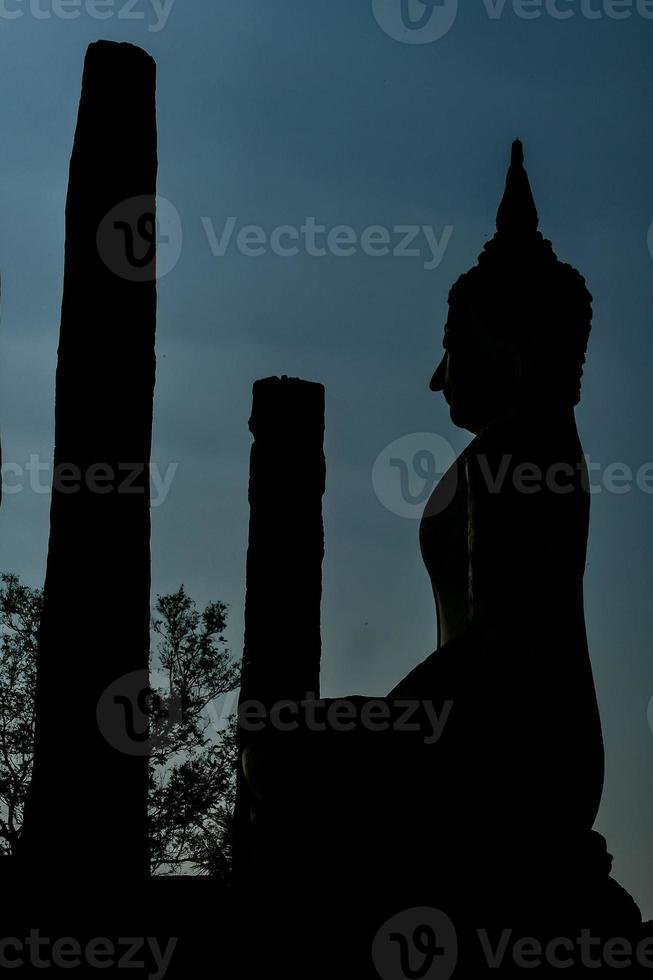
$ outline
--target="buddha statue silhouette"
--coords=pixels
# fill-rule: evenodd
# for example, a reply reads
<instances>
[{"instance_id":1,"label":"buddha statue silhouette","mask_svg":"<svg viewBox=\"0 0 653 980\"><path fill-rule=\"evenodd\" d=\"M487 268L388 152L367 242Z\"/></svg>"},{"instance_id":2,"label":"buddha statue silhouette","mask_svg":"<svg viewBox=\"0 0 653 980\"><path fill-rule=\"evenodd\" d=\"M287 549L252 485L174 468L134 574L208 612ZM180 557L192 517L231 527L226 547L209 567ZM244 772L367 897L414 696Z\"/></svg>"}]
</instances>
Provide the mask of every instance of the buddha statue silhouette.
<instances>
[{"instance_id":1,"label":"buddha statue silhouette","mask_svg":"<svg viewBox=\"0 0 653 980\"><path fill-rule=\"evenodd\" d=\"M272 751L267 736L251 748L244 767L250 785L267 813L275 860L290 868L294 851L297 870L318 838L325 865L347 867L384 908L426 904L458 910L463 920L514 926L517 911L538 927L552 915L555 927L594 923L632 929L641 921L634 902L609 876L611 861L602 838L592 830L603 786L603 743L585 630L583 580L589 522L589 479L574 416L592 317L591 297L579 272L559 261L541 232L519 140L515 142L495 234L473 267L451 288L442 359L430 384L447 399L453 423L474 433L474 439L431 493L420 528L421 551L433 586L438 622L438 648L395 686L383 703L394 719L410 705L433 705L444 724L437 740L392 724L381 734L360 723L344 733L312 732L303 737L279 737ZM370 699L350 698L361 710Z\"/></svg>"},{"instance_id":2,"label":"buddha statue silhouette","mask_svg":"<svg viewBox=\"0 0 653 980\"><path fill-rule=\"evenodd\" d=\"M515 141L495 234L473 269L460 277L451 290L444 339L445 353L431 380L431 389L444 393L453 422L476 436L435 489L426 507L419 534L422 554L434 588L439 638L437 651L390 692L393 697L426 697L446 691L454 701L477 686L493 704L492 732L508 723L507 737L513 753L527 749L528 770L510 769L523 817L528 803L534 808L529 817L590 828L601 797L603 770L602 739L586 639L583 605L583 579L589 521L589 479L574 417L591 323L591 298L581 274L557 259L550 244L538 230L538 217L523 161L522 143Z\"/></svg>"},{"instance_id":3,"label":"buddha statue silhouette","mask_svg":"<svg viewBox=\"0 0 653 980\"><path fill-rule=\"evenodd\" d=\"M450 292L442 360L431 379L431 390L444 393L453 422L476 436L436 487L426 507L420 530L421 551L433 585L438 621L438 649L393 689L391 698L451 698L452 710L442 750L450 745L455 763L446 788L452 797L448 843L465 828L463 848L472 861L471 879L500 842L504 872L507 855L527 860L530 878L551 875L587 883L587 875L610 867L601 838L591 832L600 802L603 782L603 743L586 637L583 601L583 579L589 523L589 478L575 420L592 314L592 300L581 274L558 259L538 229L538 216L524 164L522 144L515 141L494 237L485 246L476 266L457 280Z\"/></svg>"}]
</instances>

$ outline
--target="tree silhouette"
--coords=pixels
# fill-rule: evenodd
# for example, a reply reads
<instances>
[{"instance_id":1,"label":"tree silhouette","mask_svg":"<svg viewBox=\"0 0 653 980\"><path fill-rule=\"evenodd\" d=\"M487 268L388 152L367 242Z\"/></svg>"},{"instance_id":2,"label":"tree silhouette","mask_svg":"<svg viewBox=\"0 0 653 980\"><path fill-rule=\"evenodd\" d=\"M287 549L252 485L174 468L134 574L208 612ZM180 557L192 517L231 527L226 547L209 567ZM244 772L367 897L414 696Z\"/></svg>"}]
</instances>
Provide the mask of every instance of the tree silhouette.
<instances>
[{"instance_id":1,"label":"tree silhouette","mask_svg":"<svg viewBox=\"0 0 653 980\"><path fill-rule=\"evenodd\" d=\"M151 628L159 640L151 666L165 680L165 687L154 687L156 709L152 716L152 749L149 792L150 845L152 870L161 873L176 873L187 870L226 877L230 869L232 816L236 759L235 719L230 718L220 729L213 725L209 709L218 698L234 690L239 683L239 668L231 662L224 638L228 608L221 602L210 602L201 614L182 586L176 593L158 597Z\"/></svg>"},{"instance_id":2,"label":"tree silhouette","mask_svg":"<svg viewBox=\"0 0 653 980\"><path fill-rule=\"evenodd\" d=\"M182 585L176 593L158 596L151 628L158 642L151 658L151 669L162 685L152 687L152 749L149 771L149 839L152 874L201 873L228 879L231 865L231 826L235 787L236 746L234 717L213 726L213 701L237 687L240 669L231 662L224 638L228 609L223 603L212 602L200 613ZM15 574L0 575L0 855L13 856L21 833L24 804L32 773L34 749L35 698L38 640L44 592L23 585Z\"/></svg>"},{"instance_id":3,"label":"tree silhouette","mask_svg":"<svg viewBox=\"0 0 653 980\"><path fill-rule=\"evenodd\" d=\"M0 855L13 855L21 832L25 800L31 779L34 747L35 702L38 634L43 602L43 590L35 590L21 584L17 576L12 574L2 574L0 581Z\"/></svg>"}]
</instances>

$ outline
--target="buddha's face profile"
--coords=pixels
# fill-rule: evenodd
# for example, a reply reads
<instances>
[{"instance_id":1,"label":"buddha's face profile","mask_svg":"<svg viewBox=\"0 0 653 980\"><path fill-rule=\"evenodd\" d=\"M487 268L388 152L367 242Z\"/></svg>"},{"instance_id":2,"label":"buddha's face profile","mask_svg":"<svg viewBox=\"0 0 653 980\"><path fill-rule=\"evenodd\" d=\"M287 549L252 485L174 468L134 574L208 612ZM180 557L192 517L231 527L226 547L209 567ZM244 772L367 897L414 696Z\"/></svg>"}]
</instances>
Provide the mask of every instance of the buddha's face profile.
<instances>
[{"instance_id":1,"label":"buddha's face profile","mask_svg":"<svg viewBox=\"0 0 653 980\"><path fill-rule=\"evenodd\" d=\"M499 333L489 329L473 305L459 301L452 305L445 329L445 354L430 383L431 391L442 391L450 409L451 418L455 425L477 434L489 425L518 411L528 378L529 360L527 355Z\"/></svg>"}]
</instances>

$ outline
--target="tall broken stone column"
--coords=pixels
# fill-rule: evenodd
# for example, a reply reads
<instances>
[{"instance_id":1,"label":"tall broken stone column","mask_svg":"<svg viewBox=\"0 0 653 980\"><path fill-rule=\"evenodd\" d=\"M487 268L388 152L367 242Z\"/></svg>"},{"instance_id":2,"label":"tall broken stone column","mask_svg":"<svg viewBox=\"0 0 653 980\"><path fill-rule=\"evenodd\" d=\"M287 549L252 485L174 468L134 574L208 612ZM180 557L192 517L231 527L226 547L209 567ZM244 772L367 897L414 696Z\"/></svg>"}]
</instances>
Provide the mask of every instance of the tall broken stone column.
<instances>
[{"instance_id":1,"label":"tall broken stone column","mask_svg":"<svg viewBox=\"0 0 653 980\"><path fill-rule=\"evenodd\" d=\"M64 287L56 385L54 469L50 536L40 648L34 781L25 819L22 858L27 865L45 873L142 878L147 874L147 730L143 728L143 700L148 671L150 588L150 502L149 479L155 363L156 284L154 220L157 166L154 60L135 46L101 41L90 46L86 57L67 197Z\"/></svg>"},{"instance_id":2,"label":"tall broken stone column","mask_svg":"<svg viewBox=\"0 0 653 980\"><path fill-rule=\"evenodd\" d=\"M325 460L324 456L325 398L323 385L297 379L272 377L255 382L250 427L254 440L251 452L249 495L250 511L244 650L241 683L240 704L254 700L268 707L283 699L298 701L319 696L321 641L320 619L324 546L322 499L325 488ZM242 881L247 875L252 856L251 818L252 798L240 768L234 849L235 871ZM240 759L249 739L246 730L239 728Z\"/></svg>"}]
</instances>

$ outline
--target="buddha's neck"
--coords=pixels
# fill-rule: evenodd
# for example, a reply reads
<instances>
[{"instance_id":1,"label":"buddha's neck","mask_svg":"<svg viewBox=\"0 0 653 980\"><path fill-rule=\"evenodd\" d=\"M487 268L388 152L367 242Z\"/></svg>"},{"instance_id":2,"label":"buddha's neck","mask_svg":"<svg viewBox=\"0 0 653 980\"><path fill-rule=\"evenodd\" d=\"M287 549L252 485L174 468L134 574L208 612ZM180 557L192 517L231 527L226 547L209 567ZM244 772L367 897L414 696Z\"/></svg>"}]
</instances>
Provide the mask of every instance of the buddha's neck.
<instances>
[{"instance_id":1,"label":"buddha's neck","mask_svg":"<svg viewBox=\"0 0 653 980\"><path fill-rule=\"evenodd\" d=\"M536 428L543 426L548 427L562 427L576 430L575 408L569 403L563 402L558 398L551 397L547 398L540 393L535 397L525 399L517 405L491 420L485 425L479 428L475 435L480 436L490 431L497 425L513 422Z\"/></svg>"}]
</instances>

